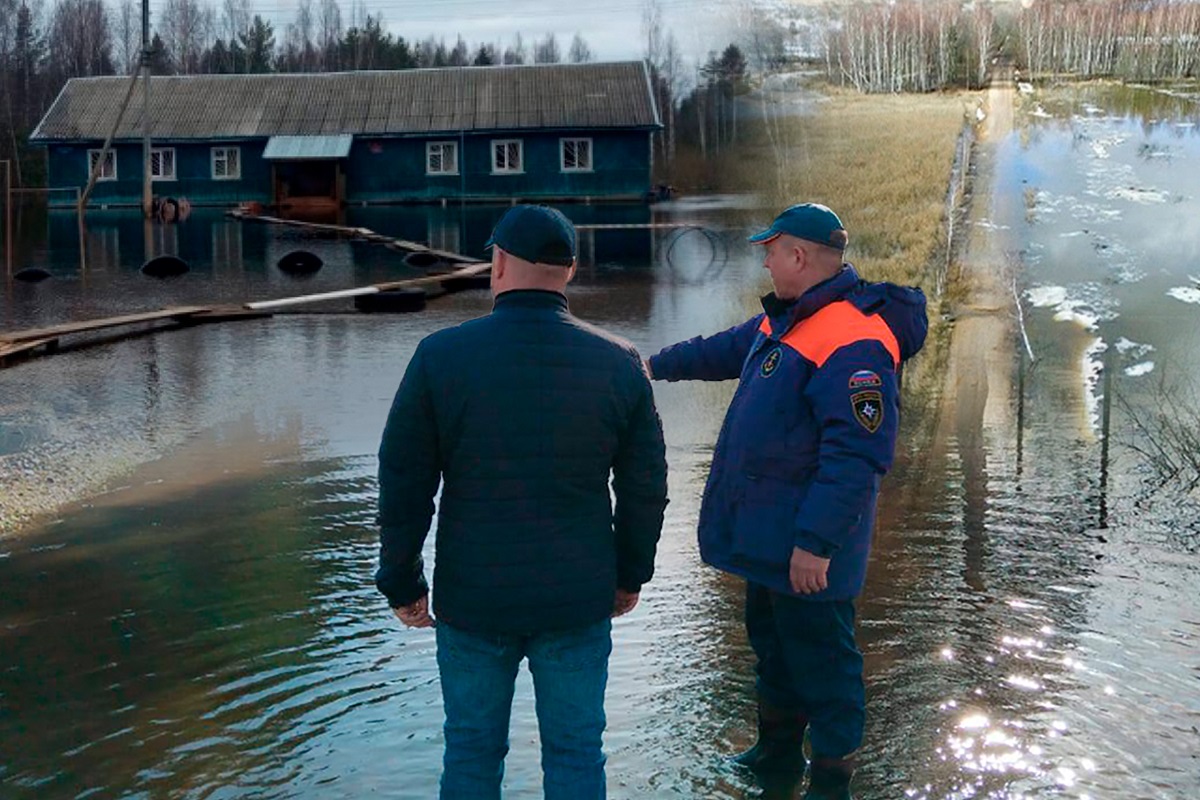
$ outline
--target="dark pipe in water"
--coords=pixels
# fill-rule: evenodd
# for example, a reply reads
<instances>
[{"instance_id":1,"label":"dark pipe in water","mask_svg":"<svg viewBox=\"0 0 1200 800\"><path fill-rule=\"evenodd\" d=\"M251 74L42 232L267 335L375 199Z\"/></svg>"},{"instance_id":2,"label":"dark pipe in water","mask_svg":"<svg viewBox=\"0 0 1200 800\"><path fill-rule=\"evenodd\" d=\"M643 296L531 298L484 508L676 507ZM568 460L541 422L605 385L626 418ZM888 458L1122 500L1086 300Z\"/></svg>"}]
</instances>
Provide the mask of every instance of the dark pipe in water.
<instances>
[{"instance_id":1,"label":"dark pipe in water","mask_svg":"<svg viewBox=\"0 0 1200 800\"><path fill-rule=\"evenodd\" d=\"M490 289L490 275L486 273L482 274L449 278L441 282L442 288L448 293L452 293L466 290L477 289Z\"/></svg>"},{"instance_id":2,"label":"dark pipe in water","mask_svg":"<svg viewBox=\"0 0 1200 800\"><path fill-rule=\"evenodd\" d=\"M367 313L404 313L422 311L426 305L426 293L421 290L409 290L401 289L381 291L377 293L358 296L354 298L354 305L359 311Z\"/></svg>"},{"instance_id":3,"label":"dark pipe in water","mask_svg":"<svg viewBox=\"0 0 1200 800\"><path fill-rule=\"evenodd\" d=\"M14 274L13 278L20 281L31 283L37 283L52 277L49 272L40 268L32 267L22 269Z\"/></svg>"},{"instance_id":4,"label":"dark pipe in water","mask_svg":"<svg viewBox=\"0 0 1200 800\"><path fill-rule=\"evenodd\" d=\"M430 268L440 263L444 260L437 255L429 252L421 251L415 251L407 254L404 259L406 265L416 268Z\"/></svg>"},{"instance_id":5,"label":"dark pipe in water","mask_svg":"<svg viewBox=\"0 0 1200 800\"><path fill-rule=\"evenodd\" d=\"M190 269L187 263L178 257L169 255L163 255L148 260L141 268L141 272L146 275L157 278L174 277L187 273Z\"/></svg>"},{"instance_id":6,"label":"dark pipe in water","mask_svg":"<svg viewBox=\"0 0 1200 800\"><path fill-rule=\"evenodd\" d=\"M283 255L277 262L278 268L285 273L294 274L310 274L315 272L323 266L323 262L320 257L308 251L296 250Z\"/></svg>"}]
</instances>

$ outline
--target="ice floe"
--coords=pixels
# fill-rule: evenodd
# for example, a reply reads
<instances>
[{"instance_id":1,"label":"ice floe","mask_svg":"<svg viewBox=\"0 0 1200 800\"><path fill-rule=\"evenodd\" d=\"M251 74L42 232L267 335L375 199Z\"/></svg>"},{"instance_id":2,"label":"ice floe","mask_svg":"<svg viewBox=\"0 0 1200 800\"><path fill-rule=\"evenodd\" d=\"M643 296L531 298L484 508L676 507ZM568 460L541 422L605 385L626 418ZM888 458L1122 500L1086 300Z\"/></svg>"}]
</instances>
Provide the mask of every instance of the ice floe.
<instances>
[{"instance_id":1,"label":"ice floe","mask_svg":"<svg viewBox=\"0 0 1200 800\"><path fill-rule=\"evenodd\" d=\"M1097 391L1100 377L1103 372L1103 355L1107 349L1106 343L1101 338L1096 338L1085 351L1081 360L1081 370L1085 386L1084 397L1088 420L1093 430L1098 429L1100 404L1102 397Z\"/></svg>"},{"instance_id":2,"label":"ice floe","mask_svg":"<svg viewBox=\"0 0 1200 800\"><path fill-rule=\"evenodd\" d=\"M1118 316L1116 299L1106 293L1100 285L1092 283L1074 285L1070 288L1059 286L1044 286L1032 288L1026 291L1026 296L1034 307L1054 309L1053 319L1057 321L1073 322L1088 330L1095 330L1101 320L1113 320Z\"/></svg>"},{"instance_id":3,"label":"ice floe","mask_svg":"<svg viewBox=\"0 0 1200 800\"><path fill-rule=\"evenodd\" d=\"M1122 355L1126 355L1132 353L1133 358L1141 358L1147 354L1155 350L1153 345L1135 342L1125 337L1121 337L1115 344L1117 351Z\"/></svg>"},{"instance_id":4,"label":"ice floe","mask_svg":"<svg viewBox=\"0 0 1200 800\"><path fill-rule=\"evenodd\" d=\"M1167 295L1183 302L1194 304L1200 304L1200 288L1194 287L1175 287L1167 291Z\"/></svg>"},{"instance_id":5,"label":"ice floe","mask_svg":"<svg viewBox=\"0 0 1200 800\"><path fill-rule=\"evenodd\" d=\"M1108 197L1115 199L1122 199L1144 204L1159 203L1166 203L1170 197L1167 193L1160 190L1129 186L1114 188L1107 193Z\"/></svg>"}]
</instances>

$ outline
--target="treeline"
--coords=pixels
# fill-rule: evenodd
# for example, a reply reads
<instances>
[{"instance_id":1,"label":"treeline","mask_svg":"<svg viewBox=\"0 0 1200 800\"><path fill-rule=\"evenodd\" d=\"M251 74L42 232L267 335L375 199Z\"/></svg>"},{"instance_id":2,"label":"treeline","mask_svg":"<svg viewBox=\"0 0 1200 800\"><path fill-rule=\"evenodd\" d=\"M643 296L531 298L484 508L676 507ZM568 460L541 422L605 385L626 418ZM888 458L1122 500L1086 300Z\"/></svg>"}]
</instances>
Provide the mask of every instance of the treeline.
<instances>
[{"instance_id":1,"label":"treeline","mask_svg":"<svg viewBox=\"0 0 1200 800\"><path fill-rule=\"evenodd\" d=\"M964 4L947 0L898 0L880 4L826 5L812 21L819 55L830 79L865 92L920 92L958 87L977 88L987 80L993 58L1002 57L1036 75L1063 74L1082 78L1105 77L1142 81L1195 77L1200 70L1200 4L1193 2L1148 2L1141 0L1102 0L1093 3L1074 0L1042 0L1013 7L982 3Z\"/></svg>"},{"instance_id":2,"label":"treeline","mask_svg":"<svg viewBox=\"0 0 1200 800\"><path fill-rule=\"evenodd\" d=\"M553 33L527 42L519 33L510 43L484 42L470 45L459 35L452 43L432 36L416 42L390 33L381 14L369 14L362 2L355 3L346 16L338 0L300 0L294 19L279 30L260 14L255 14L249 0L222 0L219 8L200 0L166 0L154 20L150 54L153 74L319 72L538 63L587 62L595 59L587 40L578 34L564 46ZM132 73L142 57L140 1L122 0L110 7L101 0L56 0L47 8L41 0L0 0L0 159L14 160L14 175L19 185L43 185L44 161L36 148L27 147L28 137L64 85L70 78Z\"/></svg>"},{"instance_id":3,"label":"treeline","mask_svg":"<svg viewBox=\"0 0 1200 800\"><path fill-rule=\"evenodd\" d=\"M1036 74L1067 73L1085 77L1111 77L1135 81L1156 81L1197 77L1200 72L1200 6L1193 2L1148 3L1118 2L1088 4L1058 2L1035 5L1020 15L1014 36L1020 61Z\"/></svg>"}]
</instances>

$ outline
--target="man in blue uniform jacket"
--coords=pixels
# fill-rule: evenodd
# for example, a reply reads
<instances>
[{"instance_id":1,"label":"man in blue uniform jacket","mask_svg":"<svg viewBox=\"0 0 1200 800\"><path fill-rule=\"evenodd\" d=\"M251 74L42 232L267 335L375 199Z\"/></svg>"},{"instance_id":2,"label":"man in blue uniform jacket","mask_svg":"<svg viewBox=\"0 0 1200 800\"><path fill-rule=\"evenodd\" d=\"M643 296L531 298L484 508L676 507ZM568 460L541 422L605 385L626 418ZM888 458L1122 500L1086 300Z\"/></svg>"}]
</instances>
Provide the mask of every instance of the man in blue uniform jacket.
<instances>
[{"instance_id":1,"label":"man in blue uniform jacket","mask_svg":"<svg viewBox=\"0 0 1200 800\"><path fill-rule=\"evenodd\" d=\"M757 744L734 760L761 773L803 773L806 766L801 745L807 728L813 759L807 800L849 799L854 753L862 742L865 712L862 657L854 638L855 600L864 583L880 479L892 464L899 414L900 364L920 350L927 330L924 295L917 289L864 281L842 257L849 238L838 216L825 206L809 203L789 207L750 242L765 246L764 264L776 290L763 299L764 313L723 332L669 346L648 360L655 380L739 380L716 445L699 517L699 546L705 563L747 578L746 625L756 658L759 728Z\"/></svg>"}]
</instances>

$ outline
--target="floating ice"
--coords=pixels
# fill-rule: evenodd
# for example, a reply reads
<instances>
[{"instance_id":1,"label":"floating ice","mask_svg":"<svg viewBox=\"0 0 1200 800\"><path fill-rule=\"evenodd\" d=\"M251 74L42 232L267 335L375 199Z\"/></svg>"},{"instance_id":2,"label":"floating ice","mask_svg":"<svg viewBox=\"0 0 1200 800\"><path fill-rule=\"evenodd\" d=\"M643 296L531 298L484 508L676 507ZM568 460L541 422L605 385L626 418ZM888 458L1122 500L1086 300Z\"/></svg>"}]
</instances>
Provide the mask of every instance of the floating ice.
<instances>
[{"instance_id":1,"label":"floating ice","mask_svg":"<svg viewBox=\"0 0 1200 800\"><path fill-rule=\"evenodd\" d=\"M1134 342L1128 338L1122 337L1114 344L1119 353L1123 355L1132 352L1135 358L1140 358L1150 352L1155 350L1153 345Z\"/></svg>"},{"instance_id":2,"label":"floating ice","mask_svg":"<svg viewBox=\"0 0 1200 800\"><path fill-rule=\"evenodd\" d=\"M1093 342L1085 351L1081 360L1081 370L1084 381L1084 397L1089 423L1094 431L1099 428L1099 408L1101 398L1096 391L1103 368L1102 356L1107 349L1107 345L1101 338L1096 338Z\"/></svg>"},{"instance_id":3,"label":"floating ice","mask_svg":"<svg viewBox=\"0 0 1200 800\"><path fill-rule=\"evenodd\" d=\"M1034 307L1054 307L1064 302L1067 296L1067 291L1065 287L1059 286L1044 286L1032 288L1026 291L1026 295Z\"/></svg>"},{"instance_id":4,"label":"floating ice","mask_svg":"<svg viewBox=\"0 0 1200 800\"><path fill-rule=\"evenodd\" d=\"M1124 371L1127 376L1134 377L1139 377L1148 374L1153 370L1155 365L1153 361L1147 361L1126 368Z\"/></svg>"},{"instance_id":5,"label":"floating ice","mask_svg":"<svg viewBox=\"0 0 1200 800\"><path fill-rule=\"evenodd\" d=\"M1151 189L1130 186L1128 187L1119 187L1111 190L1106 194L1109 198L1122 199L1144 204L1159 203L1164 203L1168 201L1169 195L1161 190Z\"/></svg>"},{"instance_id":6,"label":"floating ice","mask_svg":"<svg viewBox=\"0 0 1200 800\"><path fill-rule=\"evenodd\" d=\"M1200 288L1194 287L1175 287L1167 291L1167 295L1183 302L1194 304L1200 304Z\"/></svg>"}]
</instances>

